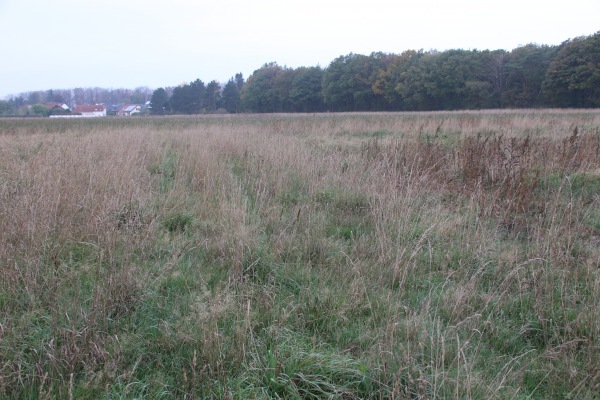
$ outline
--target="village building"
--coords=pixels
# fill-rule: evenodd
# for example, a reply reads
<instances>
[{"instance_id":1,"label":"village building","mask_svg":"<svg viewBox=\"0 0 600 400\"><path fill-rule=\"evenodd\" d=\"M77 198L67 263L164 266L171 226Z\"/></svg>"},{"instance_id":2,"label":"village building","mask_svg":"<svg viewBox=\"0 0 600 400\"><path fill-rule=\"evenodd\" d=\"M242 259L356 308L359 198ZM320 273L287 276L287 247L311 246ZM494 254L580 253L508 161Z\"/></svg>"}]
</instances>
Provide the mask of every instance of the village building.
<instances>
[{"instance_id":1,"label":"village building","mask_svg":"<svg viewBox=\"0 0 600 400\"><path fill-rule=\"evenodd\" d=\"M64 103L56 102L48 102L44 103L44 105L49 111L53 112L70 112L71 110L69 106Z\"/></svg>"},{"instance_id":2,"label":"village building","mask_svg":"<svg viewBox=\"0 0 600 400\"><path fill-rule=\"evenodd\" d=\"M116 115L119 116L131 116L135 114L140 113L142 109L142 105L136 104L125 104L117 111Z\"/></svg>"},{"instance_id":3,"label":"village building","mask_svg":"<svg viewBox=\"0 0 600 400\"><path fill-rule=\"evenodd\" d=\"M73 113L78 114L84 117L104 117L107 115L106 111L106 107L103 105L97 104L95 105L77 105L73 111Z\"/></svg>"}]
</instances>

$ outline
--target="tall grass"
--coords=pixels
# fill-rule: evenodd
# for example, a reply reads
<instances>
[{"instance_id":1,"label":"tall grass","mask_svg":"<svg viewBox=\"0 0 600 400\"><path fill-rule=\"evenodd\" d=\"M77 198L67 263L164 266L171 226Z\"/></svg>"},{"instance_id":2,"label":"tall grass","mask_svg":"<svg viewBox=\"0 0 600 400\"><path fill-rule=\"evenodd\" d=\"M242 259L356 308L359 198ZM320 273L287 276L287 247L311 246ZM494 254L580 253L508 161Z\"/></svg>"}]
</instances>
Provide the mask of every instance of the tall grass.
<instances>
[{"instance_id":1,"label":"tall grass","mask_svg":"<svg viewBox=\"0 0 600 400\"><path fill-rule=\"evenodd\" d=\"M600 391L600 114L595 111L532 110L487 112L241 116L76 120L0 120L0 398L594 398Z\"/></svg>"}]
</instances>

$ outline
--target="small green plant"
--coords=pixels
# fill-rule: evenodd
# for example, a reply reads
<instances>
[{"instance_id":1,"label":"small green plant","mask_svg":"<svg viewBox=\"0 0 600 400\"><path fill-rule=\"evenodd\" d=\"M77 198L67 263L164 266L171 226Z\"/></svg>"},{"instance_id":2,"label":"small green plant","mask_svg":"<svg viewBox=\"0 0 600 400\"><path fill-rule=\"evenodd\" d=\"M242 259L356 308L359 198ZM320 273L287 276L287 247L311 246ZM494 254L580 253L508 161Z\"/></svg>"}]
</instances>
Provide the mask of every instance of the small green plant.
<instances>
[{"instance_id":1,"label":"small green plant","mask_svg":"<svg viewBox=\"0 0 600 400\"><path fill-rule=\"evenodd\" d=\"M367 375L367 367L347 356L341 356L332 352L324 346L318 349L310 345L300 336L290 331L282 330L278 332L267 332L262 335L265 339L257 340L253 345L263 347L251 353L255 355L250 359L247 368L248 373L242 376L240 385L262 385L270 398L286 398L309 399L336 398L369 398L381 389L378 384Z\"/></svg>"},{"instance_id":2,"label":"small green plant","mask_svg":"<svg viewBox=\"0 0 600 400\"><path fill-rule=\"evenodd\" d=\"M177 156L175 152L171 150L164 157L160 163L154 164L148 167L148 172L153 175L160 175L159 188L161 192L165 192L169 190L175 181L177 170L176 159L177 161Z\"/></svg>"},{"instance_id":3,"label":"small green plant","mask_svg":"<svg viewBox=\"0 0 600 400\"><path fill-rule=\"evenodd\" d=\"M166 218L162 225L167 229L167 231L171 233L180 233L186 231L191 225L193 221L193 215L185 213L175 213Z\"/></svg>"}]
</instances>

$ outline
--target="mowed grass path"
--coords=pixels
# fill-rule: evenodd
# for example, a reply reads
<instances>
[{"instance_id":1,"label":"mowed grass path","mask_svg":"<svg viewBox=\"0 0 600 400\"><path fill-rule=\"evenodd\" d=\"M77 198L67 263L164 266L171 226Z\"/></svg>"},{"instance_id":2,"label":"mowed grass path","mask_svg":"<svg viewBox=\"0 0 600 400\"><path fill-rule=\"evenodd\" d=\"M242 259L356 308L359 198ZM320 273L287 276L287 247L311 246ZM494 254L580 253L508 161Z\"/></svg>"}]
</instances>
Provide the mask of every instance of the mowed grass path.
<instances>
[{"instance_id":1,"label":"mowed grass path","mask_svg":"<svg viewBox=\"0 0 600 400\"><path fill-rule=\"evenodd\" d=\"M600 397L600 111L527 110L445 113L258 115L76 120L0 120L0 398L30 399L213 398L223 399L578 398Z\"/></svg>"}]
</instances>

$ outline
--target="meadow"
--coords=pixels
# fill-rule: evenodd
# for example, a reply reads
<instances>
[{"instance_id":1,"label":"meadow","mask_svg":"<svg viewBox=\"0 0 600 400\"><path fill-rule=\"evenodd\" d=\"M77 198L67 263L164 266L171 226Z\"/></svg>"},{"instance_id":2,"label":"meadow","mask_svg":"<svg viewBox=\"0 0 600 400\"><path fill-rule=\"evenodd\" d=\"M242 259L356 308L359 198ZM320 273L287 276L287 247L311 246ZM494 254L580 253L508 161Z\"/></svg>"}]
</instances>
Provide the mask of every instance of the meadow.
<instances>
[{"instance_id":1,"label":"meadow","mask_svg":"<svg viewBox=\"0 0 600 400\"><path fill-rule=\"evenodd\" d=\"M328 399L495 399L600 398L600 111L517 110L421 113L225 115L217 116L76 120L0 119L0 398L29 399Z\"/></svg>"}]
</instances>

